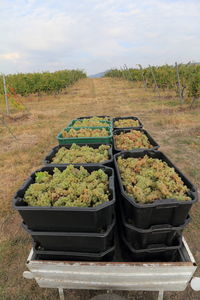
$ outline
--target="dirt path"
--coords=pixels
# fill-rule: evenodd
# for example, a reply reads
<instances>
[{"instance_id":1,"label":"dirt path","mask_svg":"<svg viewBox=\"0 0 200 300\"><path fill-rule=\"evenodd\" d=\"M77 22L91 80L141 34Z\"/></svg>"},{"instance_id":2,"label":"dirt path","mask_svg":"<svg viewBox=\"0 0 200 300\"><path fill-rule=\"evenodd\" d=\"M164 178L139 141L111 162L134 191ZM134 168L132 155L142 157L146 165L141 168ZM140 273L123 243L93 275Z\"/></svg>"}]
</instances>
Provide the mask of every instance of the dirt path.
<instances>
[{"instance_id":1,"label":"dirt path","mask_svg":"<svg viewBox=\"0 0 200 300\"><path fill-rule=\"evenodd\" d=\"M70 120L79 116L94 115L107 115L116 116L135 115L141 118L145 125L165 151L193 182L199 184L200 178L200 126L199 122L200 116L200 109L190 111L186 108L179 109L171 94L163 94L162 103L153 92L144 90L126 81L107 78L101 79L83 79L60 95L56 96L29 97L23 100L31 113L27 118L9 121L8 124L18 140L13 139L5 127L0 126L0 168L2 176L0 176L0 283L0 300L12 299L24 300L57 299L57 291L41 289L32 281L23 279L22 274L25 269L25 262L31 246L30 238L20 227L21 220L17 213L12 211L11 200L13 195L30 173L42 165L44 158L51 148L57 144L56 137L57 133L68 124ZM200 263L199 231L200 227L200 205L196 204L192 211L193 221L187 230L185 234L198 263ZM73 300L85 300L104 292L92 291L66 291L66 299ZM175 293L166 293L165 300L200 299L200 294L191 291L189 287L185 292ZM155 299L156 293L117 292L128 299L141 300L146 299L151 300Z\"/></svg>"}]
</instances>

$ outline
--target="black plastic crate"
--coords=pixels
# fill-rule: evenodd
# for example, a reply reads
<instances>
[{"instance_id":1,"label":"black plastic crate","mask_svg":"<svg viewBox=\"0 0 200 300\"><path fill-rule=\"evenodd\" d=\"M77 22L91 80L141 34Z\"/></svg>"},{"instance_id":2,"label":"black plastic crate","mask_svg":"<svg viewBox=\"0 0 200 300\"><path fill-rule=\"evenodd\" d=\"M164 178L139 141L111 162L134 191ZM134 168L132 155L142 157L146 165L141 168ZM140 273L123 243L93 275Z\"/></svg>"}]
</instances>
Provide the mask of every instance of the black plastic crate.
<instances>
[{"instance_id":1,"label":"black plastic crate","mask_svg":"<svg viewBox=\"0 0 200 300\"><path fill-rule=\"evenodd\" d=\"M145 249L135 249L125 238L122 233L121 238L121 246L123 250L124 247L124 251L122 250L122 255L126 261L130 261L149 262L160 262L158 261L170 262L175 260L176 256L182 245L182 240L181 236L178 236L176 240L174 241L173 245L169 247L165 246L161 247L153 247L151 248L149 247ZM126 256L123 255L123 253L126 253Z\"/></svg>"},{"instance_id":2,"label":"black plastic crate","mask_svg":"<svg viewBox=\"0 0 200 300\"><path fill-rule=\"evenodd\" d=\"M113 154L112 145L110 144L104 144L98 143L92 144L88 144L84 143L86 144L78 144L78 146L88 146L93 148L96 149L100 146L103 145L110 146L110 147L109 151L108 149L109 159L103 162L97 163L87 163L87 165L104 165L110 167L112 167L113 163ZM52 161L56 154L59 150L59 149L63 147L67 149L70 149L72 145L73 144L66 144L64 145L58 145L51 150L47 156L46 156L44 160L44 164L46 165L50 164L52 166L56 165L57 166L58 164L52 163ZM59 164L61 166L65 166L69 164L67 164ZM76 165L83 165L81 164L73 164Z\"/></svg>"},{"instance_id":3,"label":"black plastic crate","mask_svg":"<svg viewBox=\"0 0 200 300\"><path fill-rule=\"evenodd\" d=\"M126 116L128 117L117 117L113 118L113 130L120 129L130 128L133 129L139 128L143 128L143 124L142 123L138 117L130 116ZM133 128L133 126L125 127L118 127L114 125L115 121L116 121L123 119L121 120L126 119L137 120L139 124L138 126L134 126Z\"/></svg>"},{"instance_id":4,"label":"black plastic crate","mask_svg":"<svg viewBox=\"0 0 200 300\"><path fill-rule=\"evenodd\" d=\"M96 253L105 251L109 248L114 244L114 240L115 220L113 220L113 223L108 227L107 231L100 233L96 233L62 232L41 232L29 230L27 226L23 222L22 227L31 235L33 240L38 246L40 250L66 251L87 252L89 253L92 252Z\"/></svg>"},{"instance_id":5,"label":"black plastic crate","mask_svg":"<svg viewBox=\"0 0 200 300\"><path fill-rule=\"evenodd\" d=\"M142 249L149 247L151 248L156 247L166 247L172 246L174 242L182 233L184 229L188 224L190 222L191 218L188 216L184 224L184 225L176 227L169 225L156 225L152 226L148 229L144 229L138 228L126 222L123 212L122 210L121 213L121 225L123 228L124 236L126 240L135 250Z\"/></svg>"},{"instance_id":6,"label":"black plastic crate","mask_svg":"<svg viewBox=\"0 0 200 300\"><path fill-rule=\"evenodd\" d=\"M34 244L33 249L34 254L37 256L37 259L48 260L53 260L60 261L58 260L75 261L112 261L115 251L115 245L111 247L105 251L97 253L78 252L68 251L59 251L41 250L37 244Z\"/></svg>"},{"instance_id":7,"label":"black plastic crate","mask_svg":"<svg viewBox=\"0 0 200 300\"><path fill-rule=\"evenodd\" d=\"M115 207L114 209L115 201L114 174L113 169L105 166L88 165L82 164L82 166L90 172L101 169L109 176L109 193L110 191L109 201L95 207L44 207L30 206L25 202L23 200L25 192L29 186L31 184L35 182L35 173L41 171L46 171L53 175L54 166L50 166L48 165L35 171L26 181L22 187L18 190L13 199L13 206L20 214L24 222L28 227L29 229L39 231L57 231L80 232L102 232L102 230L106 231L108 227L112 224L115 214ZM67 167L57 165L57 168L62 171ZM80 166L73 165L77 168Z\"/></svg>"},{"instance_id":8,"label":"black plastic crate","mask_svg":"<svg viewBox=\"0 0 200 300\"><path fill-rule=\"evenodd\" d=\"M118 200L121 204L123 208L124 214L127 221L137 227L145 229L150 227L153 225L158 225L167 224L175 226L179 226L184 224L186 220L190 210L192 206L198 199L197 189L163 153L159 151L147 150L134 152L132 151L122 152L114 155L114 159L117 181L119 191L117 194ZM179 201L175 199L161 199L157 200L150 204L141 204L137 203L133 197L128 196L124 189L121 179L119 170L117 164L117 160L119 156L125 159L129 157L138 158L143 157L147 154L149 157L156 158L166 162L169 166L174 168L177 174L180 176L184 183L190 190L188 194L191 198L191 201Z\"/></svg>"},{"instance_id":9,"label":"black plastic crate","mask_svg":"<svg viewBox=\"0 0 200 300\"><path fill-rule=\"evenodd\" d=\"M109 260L107 257L107 261L118 262L131 262L132 260L130 250L127 250L127 248L120 239L119 241L119 237L120 236L116 235L116 242L114 254L116 255L110 257ZM183 244L182 242L182 245L180 249L178 249L176 255L174 255L172 260L167 260L171 262L173 261L176 262L185 262L190 261L190 258L187 253ZM166 262L164 255L162 256L161 254L160 260L158 256L157 257L154 261L158 263L159 262ZM59 260L59 259L64 261L66 260L65 257L63 259L62 255L59 255L55 258L53 255L53 259ZM32 259L35 260L39 260L40 258L34 251ZM45 256L43 254L41 260L45 259ZM50 260L52 256L50 254ZM46 257L47 260L49 258L47 257Z\"/></svg>"},{"instance_id":10,"label":"black plastic crate","mask_svg":"<svg viewBox=\"0 0 200 300\"><path fill-rule=\"evenodd\" d=\"M118 135L123 132L123 133L127 133L133 130L139 131L146 135L150 144L152 145L152 148L147 150L157 150L160 146L158 144L146 130L140 128L136 128L134 129L118 129L114 130L113 135L113 144L114 152L116 153L124 151L139 151L146 150L146 148L138 148L130 150L124 150L117 148L115 140L115 136Z\"/></svg>"}]
</instances>

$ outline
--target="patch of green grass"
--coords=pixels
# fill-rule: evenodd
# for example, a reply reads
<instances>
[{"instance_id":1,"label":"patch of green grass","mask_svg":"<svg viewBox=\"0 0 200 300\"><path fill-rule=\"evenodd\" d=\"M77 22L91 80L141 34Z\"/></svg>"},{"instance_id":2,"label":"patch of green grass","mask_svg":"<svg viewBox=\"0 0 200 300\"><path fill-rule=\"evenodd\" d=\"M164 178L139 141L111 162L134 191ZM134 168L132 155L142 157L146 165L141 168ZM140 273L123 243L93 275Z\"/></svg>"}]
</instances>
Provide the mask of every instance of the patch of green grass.
<instances>
[{"instance_id":1,"label":"patch of green grass","mask_svg":"<svg viewBox=\"0 0 200 300\"><path fill-rule=\"evenodd\" d=\"M174 154L179 154L179 155L184 153L183 149L179 147L180 148L174 148L173 151Z\"/></svg>"},{"instance_id":2,"label":"patch of green grass","mask_svg":"<svg viewBox=\"0 0 200 300\"><path fill-rule=\"evenodd\" d=\"M161 140L160 145L161 143L164 147L164 145L169 145L169 144L171 141L171 139L167 137L165 137Z\"/></svg>"},{"instance_id":3,"label":"patch of green grass","mask_svg":"<svg viewBox=\"0 0 200 300\"><path fill-rule=\"evenodd\" d=\"M1 284L4 280L4 282L8 280L8 277L6 272L1 270L0 271L0 278Z\"/></svg>"},{"instance_id":4,"label":"patch of green grass","mask_svg":"<svg viewBox=\"0 0 200 300\"><path fill-rule=\"evenodd\" d=\"M191 144L191 141L188 139L184 139L186 138L177 140L177 143L182 144L186 144L187 145Z\"/></svg>"},{"instance_id":5,"label":"patch of green grass","mask_svg":"<svg viewBox=\"0 0 200 300\"><path fill-rule=\"evenodd\" d=\"M196 178L200 177L199 170L200 169L194 168L188 168L187 173L192 177Z\"/></svg>"},{"instance_id":6,"label":"patch of green grass","mask_svg":"<svg viewBox=\"0 0 200 300\"><path fill-rule=\"evenodd\" d=\"M173 100L165 102L165 105L172 107L176 107L180 105L179 100L178 102L176 98L175 100Z\"/></svg>"},{"instance_id":7,"label":"patch of green grass","mask_svg":"<svg viewBox=\"0 0 200 300\"><path fill-rule=\"evenodd\" d=\"M153 125L157 127L163 127L163 122L160 120L153 122Z\"/></svg>"},{"instance_id":8,"label":"patch of green grass","mask_svg":"<svg viewBox=\"0 0 200 300\"><path fill-rule=\"evenodd\" d=\"M8 241L1 242L0 245L0 263L3 263L4 258L6 258L8 254L10 246L10 241L6 240Z\"/></svg>"}]
</instances>

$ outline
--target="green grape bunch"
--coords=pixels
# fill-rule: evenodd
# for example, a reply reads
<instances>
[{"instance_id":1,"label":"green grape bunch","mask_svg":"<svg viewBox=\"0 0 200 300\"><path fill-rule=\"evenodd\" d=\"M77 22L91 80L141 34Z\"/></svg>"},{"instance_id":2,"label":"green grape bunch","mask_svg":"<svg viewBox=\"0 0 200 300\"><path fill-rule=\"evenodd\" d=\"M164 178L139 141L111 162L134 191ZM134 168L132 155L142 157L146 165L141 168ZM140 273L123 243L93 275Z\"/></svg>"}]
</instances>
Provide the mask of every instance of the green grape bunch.
<instances>
[{"instance_id":1,"label":"green grape bunch","mask_svg":"<svg viewBox=\"0 0 200 300\"><path fill-rule=\"evenodd\" d=\"M62 133L62 137L65 138L71 138L88 137L105 137L109 136L109 133L107 129L106 128L96 129L86 128L82 128L75 130L77 129L70 128L69 131L64 130Z\"/></svg>"},{"instance_id":2,"label":"green grape bunch","mask_svg":"<svg viewBox=\"0 0 200 300\"><path fill-rule=\"evenodd\" d=\"M101 145L97 148L95 148L88 146L80 146L76 144L72 144L72 146L68 149L64 147L61 147L54 157L51 163L56 164L79 163L101 163L107 160L109 160L109 152L110 146L108 145Z\"/></svg>"},{"instance_id":3,"label":"green grape bunch","mask_svg":"<svg viewBox=\"0 0 200 300\"><path fill-rule=\"evenodd\" d=\"M90 118L87 118L76 120L74 124L73 123L72 127L97 127L97 126L101 127L106 126L107 123L104 122L108 120L108 119L106 116L105 118L99 117L94 117Z\"/></svg>"},{"instance_id":4,"label":"green grape bunch","mask_svg":"<svg viewBox=\"0 0 200 300\"><path fill-rule=\"evenodd\" d=\"M161 160L152 158L146 155L142 158L130 158L124 159L119 157L117 162L119 169L122 182L126 192L129 196L134 198L136 202L143 204L152 203L156 200L161 199L175 199L179 201L187 201L191 200L187 193L189 190L180 177L176 172L174 168L168 166L167 163Z\"/></svg>"},{"instance_id":5,"label":"green grape bunch","mask_svg":"<svg viewBox=\"0 0 200 300\"><path fill-rule=\"evenodd\" d=\"M138 127L139 125L139 124L138 120L128 119L121 119L114 122L114 127L122 128L131 127Z\"/></svg>"},{"instance_id":6,"label":"green grape bunch","mask_svg":"<svg viewBox=\"0 0 200 300\"><path fill-rule=\"evenodd\" d=\"M24 196L24 200L27 204L31 206L60 207L95 207L99 205L109 201L109 184L108 175L101 169L89 173L84 167L76 168L72 165L69 165L64 171L60 171L58 168L54 168L52 175L45 171L43 172L37 172L35 176L35 183L31 184L26 191Z\"/></svg>"},{"instance_id":7,"label":"green grape bunch","mask_svg":"<svg viewBox=\"0 0 200 300\"><path fill-rule=\"evenodd\" d=\"M130 150L140 148L146 148L148 149L153 148L148 139L148 138L143 132L135 130L130 130L130 132L122 132L118 135L115 135L114 137L115 143L117 148L123 150Z\"/></svg>"}]
</instances>

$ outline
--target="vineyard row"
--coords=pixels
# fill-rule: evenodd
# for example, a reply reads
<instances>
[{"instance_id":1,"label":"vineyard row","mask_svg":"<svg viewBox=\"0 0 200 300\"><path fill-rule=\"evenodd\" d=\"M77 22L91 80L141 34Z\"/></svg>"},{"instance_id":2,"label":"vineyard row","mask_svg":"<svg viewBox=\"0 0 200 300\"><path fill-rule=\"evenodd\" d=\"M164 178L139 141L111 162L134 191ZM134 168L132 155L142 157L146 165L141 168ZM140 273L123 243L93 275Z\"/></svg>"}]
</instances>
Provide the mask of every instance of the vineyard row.
<instances>
[{"instance_id":1,"label":"vineyard row","mask_svg":"<svg viewBox=\"0 0 200 300\"><path fill-rule=\"evenodd\" d=\"M152 87L164 90L169 89L174 89L183 101L186 96L191 98L196 99L200 97L200 65L196 64L192 64L182 64L173 66L169 65L157 66L150 66L146 68L143 68L139 65L140 68L128 68L126 67L120 70L118 69L113 69L105 73L105 77L112 77L123 78L131 81L138 82L136 81L143 82L145 88Z\"/></svg>"},{"instance_id":2,"label":"vineyard row","mask_svg":"<svg viewBox=\"0 0 200 300\"><path fill-rule=\"evenodd\" d=\"M22 96L26 96L30 94L36 94L40 95L42 93L52 94L56 94L60 92L74 83L78 80L87 76L83 71L79 70L61 70L63 71L58 71L50 73L51 72L35 73L22 73L10 75L6 75L7 92L12 95L18 94ZM0 80L0 94L4 94L3 80Z\"/></svg>"}]
</instances>

